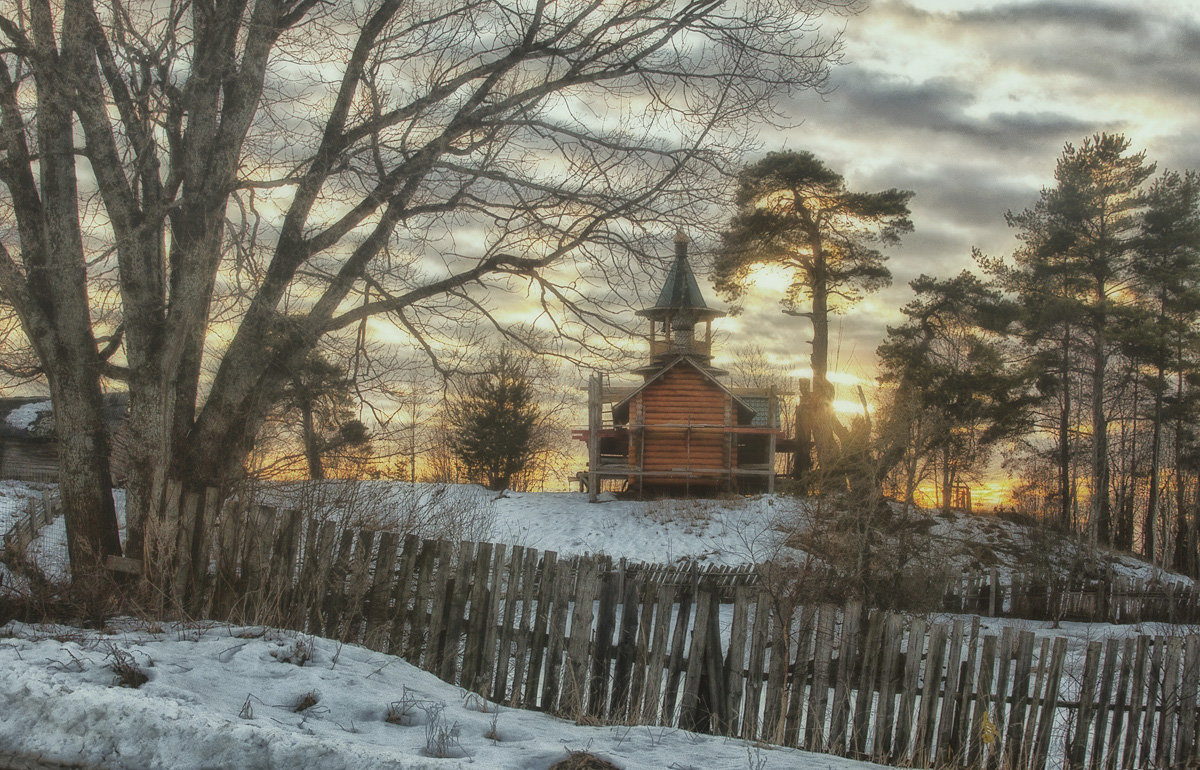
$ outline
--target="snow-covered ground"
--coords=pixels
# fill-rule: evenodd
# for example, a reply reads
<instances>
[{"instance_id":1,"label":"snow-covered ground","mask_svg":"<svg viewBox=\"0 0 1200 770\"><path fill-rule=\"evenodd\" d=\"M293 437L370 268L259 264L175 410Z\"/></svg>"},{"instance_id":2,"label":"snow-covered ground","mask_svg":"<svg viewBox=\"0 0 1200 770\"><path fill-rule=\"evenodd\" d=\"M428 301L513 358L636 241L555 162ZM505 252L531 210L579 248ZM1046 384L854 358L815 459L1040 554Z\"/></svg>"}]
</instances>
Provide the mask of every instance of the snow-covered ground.
<instances>
[{"instance_id":1,"label":"snow-covered ground","mask_svg":"<svg viewBox=\"0 0 1200 770\"><path fill-rule=\"evenodd\" d=\"M609 758L622 768L865 768L873 765L659 728L637 727L581 727L545 715L489 705L391 656L282 631L215 626L155 628L127 621L104 633L10 625L0 630L0 766L6 749L68 763L101 764L106 767L429 767L546 768L572 751L586 750ZM399 524L423 535L501 542L572 554L601 553L634 561L665 563L688 560L724 565L747 564L782 552L787 530L804 524L809 514L806 502L783 496L700 500L632 501L605 497L600 504L588 504L586 495L565 493L492 493L477 487L364 482L351 485L289 485L262 493L270 505L316 507L329 515ZM929 514L930 547L951 565L1011 572L1027 568L1038 537L1018 523L997 517ZM1151 623L1125 626L983 619L982 633L996 635L1005 624L1068 639L1068 691L1089 641L1143 634L1176 634L1190 630ZM52 578L66 578L65 527L61 518L43 530L27 552ZM6 532L41 494L42 486L0 482L0 526ZM129 659L150 678L137 690L115 686L112 663ZM1130 557L1116 556L1117 573L1162 579L1170 576ZM433 758L428 749L442 727L442 742L456 758ZM285 660L311 642L313 659L301 667ZM730 608L722 608L722 633L728 633ZM315 700L307 709L294 710L310 693ZM123 522L124 494L113 499ZM12 580L0 571L0 590ZM972 617L939 615L941 621Z\"/></svg>"},{"instance_id":2,"label":"snow-covered ground","mask_svg":"<svg viewBox=\"0 0 1200 770\"><path fill-rule=\"evenodd\" d=\"M46 485L32 484L9 480L0 480L0 537L7 535L20 523L26 520L30 510L30 506L40 504L42 494L47 489ZM0 592L22 586L24 581L13 575L2 561L0 563ZM57 562L65 561L65 528L62 543L62 555L51 560ZM32 545L26 552L31 555L35 552Z\"/></svg>"},{"instance_id":3,"label":"snow-covered ground","mask_svg":"<svg viewBox=\"0 0 1200 770\"><path fill-rule=\"evenodd\" d=\"M449 532L451 539L487 540L556 551L561 555L603 554L632 561L667 563L685 560L722 565L748 564L795 552L784 544L789 533L809 526L810 506L807 500L784 495L730 496L714 499L673 499L647 500L617 499L607 493L594 505L581 493L494 493L472 485L412 485L394 482L355 482L339 487L340 482L325 482L322 488L306 484L288 485L266 493L265 499L273 505L305 507L306 502L328 510L340 507L364 517L392 523L408 520L421 535L447 535L421 526L462 517L465 528ZM938 563L964 570L999 570L1002 575L1028 571L1038 559L1065 562L1078 550L1075 545L1011 519L987 514L969 515L953 512L947 515L930 511L916 513L917 523L926 522L930 551ZM1115 575L1152 579L1188 580L1116 552L1100 554L1112 564Z\"/></svg>"},{"instance_id":4,"label":"snow-covered ground","mask_svg":"<svg viewBox=\"0 0 1200 770\"><path fill-rule=\"evenodd\" d=\"M473 485L411 485L400 482L369 481L346 483L292 484L259 492L265 502L282 507L295 506L392 525L430 537L490 541L554 551L564 556L602 553L634 562L669 563L687 560L720 565L749 564L791 552L783 543L789 530L807 525L807 502L783 495L711 499L620 500L605 494L599 503L590 504L585 493L494 493ZM1046 545L1025 525L992 515L929 514L930 547L942 563L968 570L998 569L1002 575L1029 569L1036 553L1046 554ZM66 578L65 522L59 518L30 546L29 555L53 579ZM16 516L23 513L27 498L40 496L42 486L0 481L0 532L6 532ZM1109 554L1116 575L1188 582L1184 579L1129 556ZM123 528L124 491L117 490L113 496Z\"/></svg>"},{"instance_id":5,"label":"snow-covered ground","mask_svg":"<svg viewBox=\"0 0 1200 770\"><path fill-rule=\"evenodd\" d=\"M1058 552L1047 552L1047 538L1057 539L1054 534L1036 531L1025 525L996 515L952 512L948 515L930 512L932 524L929 533L935 544L959 565L968 569L988 570L994 568L1005 574L1035 565L1038 559L1055 558L1062 568L1071 557L1082 555L1088 548L1069 541L1060 541ZM1100 551L1099 555L1110 563L1115 575L1128 578L1189 583L1188 578L1162 569L1124 553Z\"/></svg>"},{"instance_id":6,"label":"snow-covered ground","mask_svg":"<svg viewBox=\"0 0 1200 770\"><path fill-rule=\"evenodd\" d=\"M27 513L30 502L40 500L42 492L47 487L43 485L29 484L23 482L8 480L0 480L0 535L6 533Z\"/></svg>"},{"instance_id":7,"label":"snow-covered ground","mask_svg":"<svg viewBox=\"0 0 1200 770\"><path fill-rule=\"evenodd\" d=\"M69 564L67 553L65 519L61 515L49 525L42 527L37 538L28 546L25 556L34 564L52 581L63 581L69 576ZM0 536L7 533L28 515L30 504L39 505L43 493L53 489L55 485L35 484L6 480L0 482ZM124 513L125 491L119 488L113 494L118 520L120 538L124 539L125 517ZM0 590L6 587L23 584L22 580L8 572L4 564L0 562Z\"/></svg>"},{"instance_id":8,"label":"snow-covered ground","mask_svg":"<svg viewBox=\"0 0 1200 770\"><path fill-rule=\"evenodd\" d=\"M495 502L494 532L505 542L513 542L565 554L602 553L618 558L651 563L669 563L686 560L723 565L749 564L777 549L781 535L773 528L783 518L798 515L801 505L795 498L776 497L734 498L723 500L661 500L651 501L617 500L608 495L598 504L587 503L587 494L565 493L510 493Z\"/></svg>"},{"instance_id":9,"label":"snow-covered ground","mask_svg":"<svg viewBox=\"0 0 1200 770\"><path fill-rule=\"evenodd\" d=\"M480 768L544 770L574 751L592 752L625 769L719 769L868 770L879 765L664 728L580 726L545 714L497 706L447 684L396 657L326 640L263 628L172 626L165 629L129 621L102 632L8 624L0 633L0 748L57 762L109 768L321 768ZM137 688L121 686L113 666L124 661L148 678Z\"/></svg>"},{"instance_id":10,"label":"snow-covered ground","mask_svg":"<svg viewBox=\"0 0 1200 770\"><path fill-rule=\"evenodd\" d=\"M777 549L781 536L774 528L780 521L802 514L803 502L784 496L734 497L712 500L620 500L606 493L598 504L590 504L585 493L494 493L474 485L441 485L367 481L363 482L286 485L260 492L265 502L280 507L318 508L326 511L345 510L353 517L391 525L423 535L491 541L555 551L561 555L607 554L612 557L650 563L671 563L685 559L723 565L752 563Z\"/></svg>"}]
</instances>

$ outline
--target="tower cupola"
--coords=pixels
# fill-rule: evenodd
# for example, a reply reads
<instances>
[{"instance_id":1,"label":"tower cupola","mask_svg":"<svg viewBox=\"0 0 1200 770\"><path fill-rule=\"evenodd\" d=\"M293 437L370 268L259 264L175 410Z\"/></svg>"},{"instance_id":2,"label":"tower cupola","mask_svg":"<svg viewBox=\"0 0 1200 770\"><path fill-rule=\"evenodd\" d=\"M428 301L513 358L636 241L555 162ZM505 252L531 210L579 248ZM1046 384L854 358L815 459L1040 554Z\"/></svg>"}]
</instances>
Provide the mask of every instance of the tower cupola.
<instances>
[{"instance_id":1,"label":"tower cupola","mask_svg":"<svg viewBox=\"0 0 1200 770\"><path fill-rule=\"evenodd\" d=\"M675 236L675 256L654 306L637 312L650 320L650 343L651 363L636 371L649 375L677 356L688 356L709 369L711 358L711 321L726 314L707 305L689 261L688 254L689 237L680 229ZM704 324L703 333L697 334L698 324Z\"/></svg>"}]
</instances>

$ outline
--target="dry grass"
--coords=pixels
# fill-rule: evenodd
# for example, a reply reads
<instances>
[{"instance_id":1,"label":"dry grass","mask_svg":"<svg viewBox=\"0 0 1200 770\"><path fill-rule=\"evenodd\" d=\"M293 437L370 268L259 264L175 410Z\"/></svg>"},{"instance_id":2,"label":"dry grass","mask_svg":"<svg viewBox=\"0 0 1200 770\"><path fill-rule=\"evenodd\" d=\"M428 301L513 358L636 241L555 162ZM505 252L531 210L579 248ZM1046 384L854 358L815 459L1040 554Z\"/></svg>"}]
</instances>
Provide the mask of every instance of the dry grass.
<instances>
[{"instance_id":1,"label":"dry grass","mask_svg":"<svg viewBox=\"0 0 1200 770\"><path fill-rule=\"evenodd\" d=\"M457 722L452 724L446 721L444 714L445 704L433 702L427 702L419 706L425 713L425 752L427 756L437 758L461 758L469 755L459 740L460 727Z\"/></svg>"},{"instance_id":2,"label":"dry grass","mask_svg":"<svg viewBox=\"0 0 1200 770\"><path fill-rule=\"evenodd\" d=\"M147 682L150 677L129 652L114 646L109 649L108 656L110 661L109 668L115 673L114 684L123 687L136 689Z\"/></svg>"},{"instance_id":3,"label":"dry grass","mask_svg":"<svg viewBox=\"0 0 1200 770\"><path fill-rule=\"evenodd\" d=\"M571 751L568 757L552 765L548 770L621 770L618 766L596 755L583 751Z\"/></svg>"},{"instance_id":4,"label":"dry grass","mask_svg":"<svg viewBox=\"0 0 1200 770\"><path fill-rule=\"evenodd\" d=\"M663 498L647 501L644 516L651 521L663 524L674 524L684 527L685 533L690 534L694 528L703 528L711 524L716 515L729 509L745 506L749 502L744 498L735 497L718 500L699 498Z\"/></svg>"},{"instance_id":5,"label":"dry grass","mask_svg":"<svg viewBox=\"0 0 1200 770\"><path fill-rule=\"evenodd\" d=\"M319 703L320 699L320 695L315 690L304 693L291 708L293 713L301 713L311 708Z\"/></svg>"},{"instance_id":6,"label":"dry grass","mask_svg":"<svg viewBox=\"0 0 1200 770\"><path fill-rule=\"evenodd\" d=\"M255 486L239 489L238 498L245 504L257 503L298 510L317 521L334 521L340 526L381 531L394 531L401 535L414 534L425 539L438 539L482 541L491 537L496 514L491 496L469 487L433 484L410 484L364 480L325 480L294 482L258 482Z\"/></svg>"},{"instance_id":7,"label":"dry grass","mask_svg":"<svg viewBox=\"0 0 1200 770\"><path fill-rule=\"evenodd\" d=\"M309 636L298 636L292 644L270 652L271 656L282 662L302 667L314 658L315 647L313 638Z\"/></svg>"}]
</instances>

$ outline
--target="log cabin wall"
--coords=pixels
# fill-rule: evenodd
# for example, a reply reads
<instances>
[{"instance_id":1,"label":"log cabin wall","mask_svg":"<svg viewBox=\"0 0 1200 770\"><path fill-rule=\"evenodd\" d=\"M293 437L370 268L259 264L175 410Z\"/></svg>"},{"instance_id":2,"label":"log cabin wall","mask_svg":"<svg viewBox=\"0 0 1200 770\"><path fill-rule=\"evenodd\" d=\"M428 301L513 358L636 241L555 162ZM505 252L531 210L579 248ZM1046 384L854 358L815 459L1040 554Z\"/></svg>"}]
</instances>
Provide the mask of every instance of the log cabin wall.
<instances>
[{"instance_id":1,"label":"log cabin wall","mask_svg":"<svg viewBox=\"0 0 1200 770\"><path fill-rule=\"evenodd\" d=\"M642 437L630 439L638 444L638 464L647 472L679 471L686 469L708 471L702 475L712 481L719 480L735 462L722 429L732 411L731 397L693 366L676 365L657 380L648 384L639 395L638 413L645 414L643 419L647 429Z\"/></svg>"},{"instance_id":2,"label":"log cabin wall","mask_svg":"<svg viewBox=\"0 0 1200 770\"><path fill-rule=\"evenodd\" d=\"M29 482L54 483L58 481L58 459L57 443L52 441L25 441L9 438L0 438L0 479L11 479Z\"/></svg>"}]
</instances>

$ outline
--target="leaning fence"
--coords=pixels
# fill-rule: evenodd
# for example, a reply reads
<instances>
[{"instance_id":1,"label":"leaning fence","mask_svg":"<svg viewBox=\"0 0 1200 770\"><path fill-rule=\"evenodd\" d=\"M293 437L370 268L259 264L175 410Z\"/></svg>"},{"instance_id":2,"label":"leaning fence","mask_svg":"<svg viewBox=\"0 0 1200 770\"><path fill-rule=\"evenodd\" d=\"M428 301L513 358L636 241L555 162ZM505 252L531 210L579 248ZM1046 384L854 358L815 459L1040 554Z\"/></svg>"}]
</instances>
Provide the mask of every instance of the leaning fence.
<instances>
[{"instance_id":1,"label":"leaning fence","mask_svg":"<svg viewBox=\"0 0 1200 770\"><path fill-rule=\"evenodd\" d=\"M38 536L42 528L50 524L62 514L62 505L57 492L46 490L38 497L25 498L24 511L12 517L11 526L0 535L0 547L13 552L23 553Z\"/></svg>"},{"instance_id":2,"label":"leaning fence","mask_svg":"<svg viewBox=\"0 0 1200 770\"><path fill-rule=\"evenodd\" d=\"M1170 579L1159 580L1115 575L1110 572L1092 577L1065 578L1053 575L1046 577L1016 573L1004 575L996 568L987 572L966 573L949 577L945 582L943 609L952 612L972 612L991 617L1012 617L1038 620L1100 622L1127 624L1149 622L1200 625L1200 592L1194 584Z\"/></svg>"},{"instance_id":3,"label":"leaning fence","mask_svg":"<svg viewBox=\"0 0 1200 770\"><path fill-rule=\"evenodd\" d=\"M678 727L913 767L1029 768L1181 767L1196 762L1200 647L1198 636L1142 636L1082 644L1007 627L999 635L983 633L979 619L941 623L863 608L790 605L754 572L746 569L650 567L500 544L425 540L388 531L356 528L261 506L225 506L213 492L180 496L170 509L181 558L155 567L164 598L189 614L246 623L264 622L396 654L444 679L504 704L543 710L583 720Z\"/></svg>"}]
</instances>

